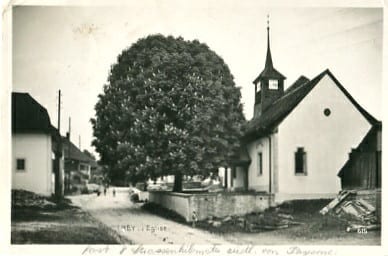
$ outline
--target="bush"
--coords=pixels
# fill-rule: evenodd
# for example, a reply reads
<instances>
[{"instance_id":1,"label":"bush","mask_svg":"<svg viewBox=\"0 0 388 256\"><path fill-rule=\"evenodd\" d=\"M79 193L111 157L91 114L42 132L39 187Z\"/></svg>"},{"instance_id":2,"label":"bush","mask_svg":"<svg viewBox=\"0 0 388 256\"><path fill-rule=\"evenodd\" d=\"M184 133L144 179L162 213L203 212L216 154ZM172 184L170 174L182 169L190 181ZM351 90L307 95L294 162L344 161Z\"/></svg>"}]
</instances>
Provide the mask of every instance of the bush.
<instances>
[{"instance_id":1,"label":"bush","mask_svg":"<svg viewBox=\"0 0 388 256\"><path fill-rule=\"evenodd\" d=\"M78 192L78 188L76 186L72 186L70 190L71 193L75 193Z\"/></svg>"},{"instance_id":2,"label":"bush","mask_svg":"<svg viewBox=\"0 0 388 256\"><path fill-rule=\"evenodd\" d=\"M139 202L139 195L136 193L134 193L130 195L130 198L131 202L136 202L134 203Z\"/></svg>"},{"instance_id":3,"label":"bush","mask_svg":"<svg viewBox=\"0 0 388 256\"><path fill-rule=\"evenodd\" d=\"M83 187L81 190L81 194L89 194L89 191L87 187Z\"/></svg>"},{"instance_id":4,"label":"bush","mask_svg":"<svg viewBox=\"0 0 388 256\"><path fill-rule=\"evenodd\" d=\"M146 191L147 190L146 187L146 183L142 182L137 182L135 187L138 189L142 191Z\"/></svg>"}]
</instances>

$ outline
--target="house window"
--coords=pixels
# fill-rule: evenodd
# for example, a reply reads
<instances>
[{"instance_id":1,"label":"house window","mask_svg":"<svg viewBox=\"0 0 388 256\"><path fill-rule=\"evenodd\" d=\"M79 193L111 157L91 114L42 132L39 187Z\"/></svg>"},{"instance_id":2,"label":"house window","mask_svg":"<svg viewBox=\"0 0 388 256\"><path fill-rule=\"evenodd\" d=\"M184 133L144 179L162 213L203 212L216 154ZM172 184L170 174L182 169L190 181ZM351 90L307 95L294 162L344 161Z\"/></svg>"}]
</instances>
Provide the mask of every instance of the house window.
<instances>
[{"instance_id":1,"label":"house window","mask_svg":"<svg viewBox=\"0 0 388 256\"><path fill-rule=\"evenodd\" d=\"M298 147L297 151L295 153L295 174L298 175L305 175L307 174L306 161L306 152L305 152L303 147Z\"/></svg>"},{"instance_id":2,"label":"house window","mask_svg":"<svg viewBox=\"0 0 388 256\"><path fill-rule=\"evenodd\" d=\"M25 163L25 159L23 158L19 158L17 159L16 160L16 170L19 171L24 171L26 170L25 166L26 168Z\"/></svg>"},{"instance_id":3,"label":"house window","mask_svg":"<svg viewBox=\"0 0 388 256\"><path fill-rule=\"evenodd\" d=\"M269 89L272 90L278 90L278 80L276 80L270 79L269 82Z\"/></svg>"},{"instance_id":4,"label":"house window","mask_svg":"<svg viewBox=\"0 0 388 256\"><path fill-rule=\"evenodd\" d=\"M257 164L258 176L261 176L263 173L263 169L262 158L262 154L263 153L259 152L257 158Z\"/></svg>"}]
</instances>

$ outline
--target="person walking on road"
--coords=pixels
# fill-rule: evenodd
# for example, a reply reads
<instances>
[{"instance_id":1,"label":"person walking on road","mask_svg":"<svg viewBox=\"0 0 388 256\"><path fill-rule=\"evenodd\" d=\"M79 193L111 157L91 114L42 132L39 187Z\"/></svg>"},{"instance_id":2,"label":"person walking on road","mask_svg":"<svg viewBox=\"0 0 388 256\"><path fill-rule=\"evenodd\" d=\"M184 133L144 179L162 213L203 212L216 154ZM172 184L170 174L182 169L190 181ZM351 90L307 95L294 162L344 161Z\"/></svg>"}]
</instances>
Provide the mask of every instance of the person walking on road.
<instances>
[{"instance_id":1,"label":"person walking on road","mask_svg":"<svg viewBox=\"0 0 388 256\"><path fill-rule=\"evenodd\" d=\"M115 197L116 193L116 191L113 187L113 197Z\"/></svg>"}]
</instances>

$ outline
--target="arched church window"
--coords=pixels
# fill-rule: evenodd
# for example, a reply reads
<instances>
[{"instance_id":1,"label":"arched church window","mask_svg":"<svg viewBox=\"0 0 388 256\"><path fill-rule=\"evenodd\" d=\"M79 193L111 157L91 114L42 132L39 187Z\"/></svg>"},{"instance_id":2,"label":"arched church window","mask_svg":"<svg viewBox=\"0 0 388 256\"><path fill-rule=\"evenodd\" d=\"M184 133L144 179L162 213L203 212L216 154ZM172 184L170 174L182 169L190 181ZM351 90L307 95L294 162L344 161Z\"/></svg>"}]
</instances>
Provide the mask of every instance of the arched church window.
<instances>
[{"instance_id":1,"label":"arched church window","mask_svg":"<svg viewBox=\"0 0 388 256\"><path fill-rule=\"evenodd\" d=\"M295 153L295 174L298 175L306 175L307 173L307 166L306 161L307 163L306 153L303 147L298 147L296 152Z\"/></svg>"}]
</instances>

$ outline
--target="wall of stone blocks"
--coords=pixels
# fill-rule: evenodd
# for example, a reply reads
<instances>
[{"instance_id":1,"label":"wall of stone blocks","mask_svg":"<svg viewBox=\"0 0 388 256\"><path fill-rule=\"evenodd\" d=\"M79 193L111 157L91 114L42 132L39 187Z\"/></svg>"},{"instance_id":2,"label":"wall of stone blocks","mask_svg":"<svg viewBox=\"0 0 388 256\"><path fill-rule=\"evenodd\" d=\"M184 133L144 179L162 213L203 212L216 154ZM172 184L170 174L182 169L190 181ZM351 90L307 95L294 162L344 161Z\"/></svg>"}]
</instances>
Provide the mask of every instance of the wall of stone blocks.
<instances>
[{"instance_id":1,"label":"wall of stone blocks","mask_svg":"<svg viewBox=\"0 0 388 256\"><path fill-rule=\"evenodd\" d=\"M160 205L176 212L185 218L188 222L193 220L193 214L195 213L197 220L203 220L211 217L241 216L253 212L262 212L271 205L272 198L269 194L229 192L221 193L182 194L184 193L164 192L155 191L150 192L149 201Z\"/></svg>"},{"instance_id":2,"label":"wall of stone blocks","mask_svg":"<svg viewBox=\"0 0 388 256\"><path fill-rule=\"evenodd\" d=\"M190 194L179 193L162 191L149 191L149 202L151 202L173 211L184 217L187 221L190 215L189 208L189 202Z\"/></svg>"}]
</instances>

